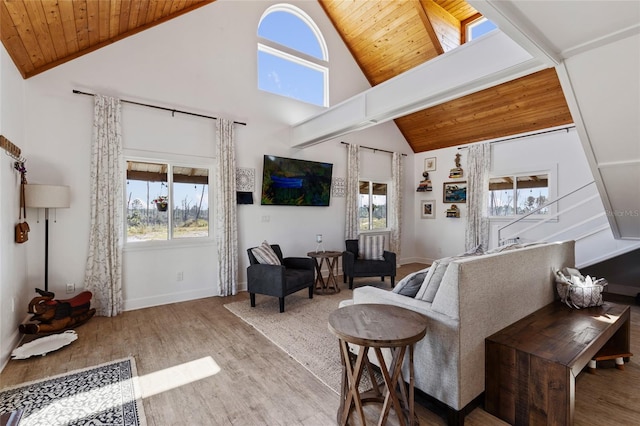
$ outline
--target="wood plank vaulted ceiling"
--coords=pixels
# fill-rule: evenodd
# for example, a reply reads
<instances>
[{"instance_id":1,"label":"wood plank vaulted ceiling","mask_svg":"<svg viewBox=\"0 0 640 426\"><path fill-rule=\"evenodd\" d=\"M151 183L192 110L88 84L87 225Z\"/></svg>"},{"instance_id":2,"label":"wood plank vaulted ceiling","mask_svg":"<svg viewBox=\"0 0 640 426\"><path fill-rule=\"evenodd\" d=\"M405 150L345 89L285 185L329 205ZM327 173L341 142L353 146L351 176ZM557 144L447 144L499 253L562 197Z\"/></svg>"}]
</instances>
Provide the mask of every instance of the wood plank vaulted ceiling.
<instances>
[{"instance_id":1,"label":"wood plank vaulted ceiling","mask_svg":"<svg viewBox=\"0 0 640 426\"><path fill-rule=\"evenodd\" d=\"M208 0L3 0L0 4L0 39L19 71L25 79L90 52L213 2ZM463 0L318 0L368 80L373 87L462 44L461 29L465 23L478 17L477 11ZM573 122L555 70L551 68L396 119L396 124L415 153L565 125ZM431 85L439 82L424 82Z\"/></svg>"}]
</instances>

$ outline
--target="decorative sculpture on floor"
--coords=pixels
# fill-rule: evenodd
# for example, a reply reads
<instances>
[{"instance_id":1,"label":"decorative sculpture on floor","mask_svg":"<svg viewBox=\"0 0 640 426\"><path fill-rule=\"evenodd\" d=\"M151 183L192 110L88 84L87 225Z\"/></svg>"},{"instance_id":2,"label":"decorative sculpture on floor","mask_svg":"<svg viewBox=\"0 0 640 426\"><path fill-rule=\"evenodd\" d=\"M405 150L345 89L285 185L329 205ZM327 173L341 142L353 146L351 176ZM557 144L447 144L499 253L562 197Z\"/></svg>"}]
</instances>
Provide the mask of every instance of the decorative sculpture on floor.
<instances>
[{"instance_id":1,"label":"decorative sculpture on floor","mask_svg":"<svg viewBox=\"0 0 640 426\"><path fill-rule=\"evenodd\" d=\"M32 299L29 304L28 311L33 315L29 323L19 325L19 332L26 334L35 334L56 332L68 329L82 324L90 319L95 313L95 309L90 307L92 293L88 291L84 291L70 299L64 300L54 300L55 294L51 292L35 289L40 296Z\"/></svg>"}]
</instances>

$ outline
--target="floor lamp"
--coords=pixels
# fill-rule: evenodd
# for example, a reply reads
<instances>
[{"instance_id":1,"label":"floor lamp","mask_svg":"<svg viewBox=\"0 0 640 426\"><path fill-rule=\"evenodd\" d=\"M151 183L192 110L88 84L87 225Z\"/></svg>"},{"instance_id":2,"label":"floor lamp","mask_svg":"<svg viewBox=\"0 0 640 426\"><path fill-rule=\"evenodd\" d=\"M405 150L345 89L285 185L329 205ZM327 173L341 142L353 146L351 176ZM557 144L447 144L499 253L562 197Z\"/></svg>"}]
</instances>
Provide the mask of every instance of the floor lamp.
<instances>
[{"instance_id":1,"label":"floor lamp","mask_svg":"<svg viewBox=\"0 0 640 426\"><path fill-rule=\"evenodd\" d=\"M70 208L70 190L68 186L33 184L25 184L25 203L26 207L35 208L45 208L45 269L44 273L45 285L44 290L48 292L48 252L49 230L49 208Z\"/></svg>"}]
</instances>

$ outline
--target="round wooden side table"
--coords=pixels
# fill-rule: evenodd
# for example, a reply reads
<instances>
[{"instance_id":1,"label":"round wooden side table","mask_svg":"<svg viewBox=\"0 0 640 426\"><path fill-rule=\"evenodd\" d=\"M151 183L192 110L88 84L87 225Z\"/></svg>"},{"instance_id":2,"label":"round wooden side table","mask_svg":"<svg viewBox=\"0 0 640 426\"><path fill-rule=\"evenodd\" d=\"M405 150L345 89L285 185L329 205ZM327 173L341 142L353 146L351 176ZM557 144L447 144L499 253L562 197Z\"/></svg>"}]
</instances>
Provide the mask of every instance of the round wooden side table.
<instances>
[{"instance_id":1,"label":"round wooden side table","mask_svg":"<svg viewBox=\"0 0 640 426\"><path fill-rule=\"evenodd\" d=\"M337 415L338 425L346 425L353 408L361 418L361 424L365 425L363 404L374 402L383 403L378 425L386 424L391 407L395 410L400 424L415 425L413 352L415 343L422 339L426 333L427 318L419 313L398 306L379 304L352 304L338 309L330 314L328 327L331 332L338 337L343 368L340 405ZM370 347L374 350L384 380L382 391L374 376L368 355ZM365 366L373 388L361 394L359 387ZM409 355L408 365L409 369L408 391L401 371L407 348ZM390 348L392 355L392 362L387 366L381 348ZM349 344L359 345L359 350L356 357L349 350Z\"/></svg>"},{"instance_id":2,"label":"round wooden side table","mask_svg":"<svg viewBox=\"0 0 640 426\"><path fill-rule=\"evenodd\" d=\"M331 289L334 293L341 292L336 280L338 259L342 254L342 252L336 251L319 251L317 252L314 251L307 253L307 256L312 257L315 262L316 275L315 288L315 293L324 293ZM328 276L326 282L322 274L322 267L323 263L326 263L328 270Z\"/></svg>"}]
</instances>

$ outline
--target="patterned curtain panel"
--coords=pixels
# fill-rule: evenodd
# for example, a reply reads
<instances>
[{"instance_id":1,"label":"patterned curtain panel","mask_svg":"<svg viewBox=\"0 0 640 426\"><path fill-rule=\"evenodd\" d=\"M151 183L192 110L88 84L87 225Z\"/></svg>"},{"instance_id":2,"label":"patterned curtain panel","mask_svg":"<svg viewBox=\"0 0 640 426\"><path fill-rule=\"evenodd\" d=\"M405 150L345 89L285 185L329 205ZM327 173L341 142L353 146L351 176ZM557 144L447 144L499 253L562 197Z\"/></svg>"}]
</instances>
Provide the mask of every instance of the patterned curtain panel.
<instances>
[{"instance_id":1,"label":"patterned curtain panel","mask_svg":"<svg viewBox=\"0 0 640 426\"><path fill-rule=\"evenodd\" d=\"M359 186L359 146L354 144L347 144L348 151L347 168L346 197L345 239L357 239L359 229L358 222L358 208Z\"/></svg>"},{"instance_id":2,"label":"patterned curtain panel","mask_svg":"<svg viewBox=\"0 0 640 426\"><path fill-rule=\"evenodd\" d=\"M123 200L123 159L120 117L121 113L121 104L119 99L96 94L94 98L94 115L92 149L90 176L90 211L91 219L88 256L85 273L84 288L93 293L93 303L97 315L106 316L114 316L120 313L123 307L122 292L122 242L124 201Z\"/></svg>"},{"instance_id":3,"label":"patterned curtain panel","mask_svg":"<svg viewBox=\"0 0 640 426\"><path fill-rule=\"evenodd\" d=\"M487 201L490 161L490 145L486 143L471 145L468 150L468 156L467 167L468 171L467 216L467 222L465 240L465 244L467 251L480 245L486 250L488 249L489 231L487 212Z\"/></svg>"},{"instance_id":4,"label":"patterned curtain panel","mask_svg":"<svg viewBox=\"0 0 640 426\"><path fill-rule=\"evenodd\" d=\"M216 238L218 266L218 286L220 296L237 295L238 256L236 200L236 169L234 123L230 120L218 118L217 123L215 184Z\"/></svg>"},{"instance_id":5,"label":"patterned curtain panel","mask_svg":"<svg viewBox=\"0 0 640 426\"><path fill-rule=\"evenodd\" d=\"M390 251L396 253L396 259L400 259L401 243L402 209L402 187L403 177L402 154L400 153L394 152L392 156L392 187L390 201L390 214L388 215L390 232Z\"/></svg>"}]
</instances>

